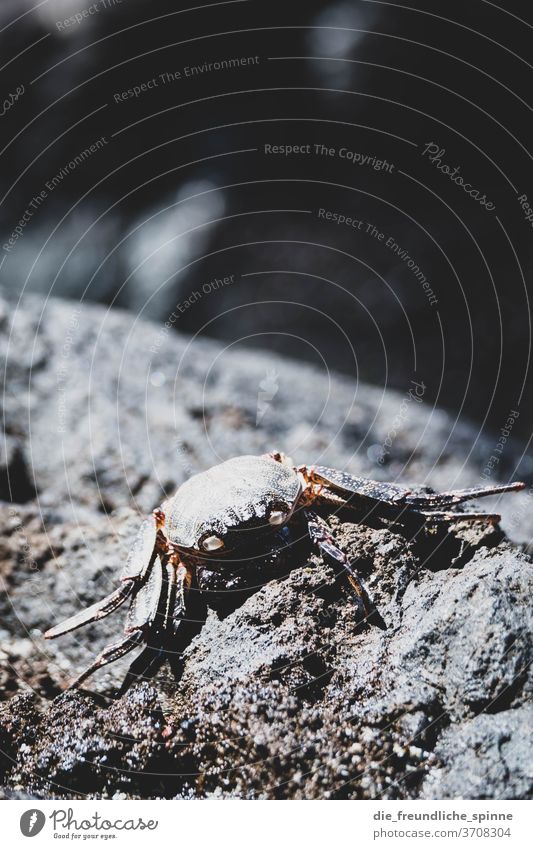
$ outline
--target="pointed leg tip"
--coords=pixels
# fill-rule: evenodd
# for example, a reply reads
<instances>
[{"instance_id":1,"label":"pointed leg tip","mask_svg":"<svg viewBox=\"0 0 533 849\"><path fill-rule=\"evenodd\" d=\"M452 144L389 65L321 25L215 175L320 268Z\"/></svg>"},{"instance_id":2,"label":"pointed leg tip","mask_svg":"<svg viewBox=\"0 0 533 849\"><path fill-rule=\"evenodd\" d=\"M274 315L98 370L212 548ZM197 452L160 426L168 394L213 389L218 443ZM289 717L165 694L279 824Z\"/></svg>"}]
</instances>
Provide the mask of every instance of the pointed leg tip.
<instances>
[{"instance_id":1,"label":"pointed leg tip","mask_svg":"<svg viewBox=\"0 0 533 849\"><path fill-rule=\"evenodd\" d=\"M61 687L61 691L60 695L65 695L63 694L69 693L74 690L78 690L79 685L78 682L78 678L68 680L65 684L60 685Z\"/></svg>"},{"instance_id":2,"label":"pointed leg tip","mask_svg":"<svg viewBox=\"0 0 533 849\"><path fill-rule=\"evenodd\" d=\"M91 677L96 670L97 669L90 668L85 670L80 674L76 677L71 679L66 686L64 691L67 692L75 691L79 692L83 692L86 694L91 694L92 691L84 689L83 686L87 680L87 679Z\"/></svg>"}]
</instances>

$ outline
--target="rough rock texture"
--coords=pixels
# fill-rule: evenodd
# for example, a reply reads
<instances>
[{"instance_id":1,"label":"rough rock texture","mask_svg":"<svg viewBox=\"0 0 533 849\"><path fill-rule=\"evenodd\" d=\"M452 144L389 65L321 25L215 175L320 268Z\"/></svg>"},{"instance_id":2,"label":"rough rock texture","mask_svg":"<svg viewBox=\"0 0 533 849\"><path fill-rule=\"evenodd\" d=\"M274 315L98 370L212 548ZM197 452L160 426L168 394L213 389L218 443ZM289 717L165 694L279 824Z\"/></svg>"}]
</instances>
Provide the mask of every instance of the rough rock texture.
<instances>
[{"instance_id":1,"label":"rough rock texture","mask_svg":"<svg viewBox=\"0 0 533 849\"><path fill-rule=\"evenodd\" d=\"M526 612L531 592L531 559L496 528L456 524L452 531L410 533L355 524L346 514L328 519L334 537L356 562L379 613L362 625L348 584L329 564L302 547L284 574L221 610L212 606L202 631L187 648L179 684L166 667L154 681L138 683L121 699L111 698L129 663L128 657L100 671L81 693L61 694L61 687L121 630L122 613L46 644L41 637L46 627L111 591L142 512L152 508L190 473L232 455L277 447L292 452L296 462L323 460L374 477L411 479L441 487L474 482L491 447L465 425L457 429L446 415L419 404L410 422L396 436L388 468L372 462L403 399L397 395L357 386L333 377L327 385L309 369L253 353L244 360L208 342L183 339L126 315L61 303L28 299L19 307L2 303L8 382L3 401L7 438L0 456L0 566L4 592L0 599L0 679L4 701L0 707L0 767L4 796L323 798L522 798L531 793L530 639ZM508 528L526 536L530 498L521 494L505 501ZM256 425L260 384L275 365L279 388Z\"/></svg>"}]
</instances>

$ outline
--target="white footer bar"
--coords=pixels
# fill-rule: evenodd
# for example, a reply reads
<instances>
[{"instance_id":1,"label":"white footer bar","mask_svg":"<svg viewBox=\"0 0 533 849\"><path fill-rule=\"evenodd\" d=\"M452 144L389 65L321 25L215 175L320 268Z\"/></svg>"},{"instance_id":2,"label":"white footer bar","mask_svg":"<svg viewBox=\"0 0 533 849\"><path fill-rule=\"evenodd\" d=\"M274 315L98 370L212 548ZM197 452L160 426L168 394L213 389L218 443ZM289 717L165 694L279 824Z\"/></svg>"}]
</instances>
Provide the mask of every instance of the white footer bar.
<instances>
[{"instance_id":1,"label":"white footer bar","mask_svg":"<svg viewBox=\"0 0 533 849\"><path fill-rule=\"evenodd\" d=\"M484 847L516 849L533 845L532 803L525 801L340 801L327 803L322 801L195 801L170 800L108 801L91 800L73 801L8 800L1 802L2 844L7 847L31 846L36 849L67 844L133 847L175 846L196 849L199 845L222 849L279 849L325 849L329 847L348 849L419 847L457 847Z\"/></svg>"}]
</instances>

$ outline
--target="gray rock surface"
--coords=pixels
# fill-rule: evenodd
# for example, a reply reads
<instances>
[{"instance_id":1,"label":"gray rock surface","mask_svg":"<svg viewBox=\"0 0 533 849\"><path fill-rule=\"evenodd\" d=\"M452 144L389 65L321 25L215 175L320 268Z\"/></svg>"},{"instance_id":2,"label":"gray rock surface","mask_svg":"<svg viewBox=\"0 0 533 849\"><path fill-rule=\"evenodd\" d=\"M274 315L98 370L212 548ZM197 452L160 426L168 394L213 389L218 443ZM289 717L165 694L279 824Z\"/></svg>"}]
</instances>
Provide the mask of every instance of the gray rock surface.
<instances>
[{"instance_id":1,"label":"gray rock surface","mask_svg":"<svg viewBox=\"0 0 533 849\"><path fill-rule=\"evenodd\" d=\"M83 692L62 694L61 687L121 630L121 613L50 643L41 638L46 627L111 591L141 517L190 474L232 455L281 448L299 462L319 460L377 478L412 480L442 488L476 482L492 444L422 402L397 434L387 467L375 463L376 451L388 434L403 397L331 376L327 381L311 369L261 354L227 351L205 340L191 341L119 312L27 297L18 307L5 301L0 305L7 379L3 401L7 435L0 457L0 565L4 591L0 599L0 679L4 699L0 711L0 770L6 796L325 798L522 798L531 793L532 778L527 759L527 736L530 731L531 649L526 612L531 594L531 559L496 528L456 524L451 532L407 534L381 526L356 525L345 515L328 519L337 541L357 562L381 617L361 626L349 587L325 561L306 550L296 552L290 569L223 611L210 608L205 625L186 650L179 684L166 667L154 681L137 683L122 699L111 698L130 663L127 657L99 672ZM528 536L528 494L502 500L509 528ZM276 388L257 423L262 381L271 381L274 369Z\"/></svg>"}]
</instances>

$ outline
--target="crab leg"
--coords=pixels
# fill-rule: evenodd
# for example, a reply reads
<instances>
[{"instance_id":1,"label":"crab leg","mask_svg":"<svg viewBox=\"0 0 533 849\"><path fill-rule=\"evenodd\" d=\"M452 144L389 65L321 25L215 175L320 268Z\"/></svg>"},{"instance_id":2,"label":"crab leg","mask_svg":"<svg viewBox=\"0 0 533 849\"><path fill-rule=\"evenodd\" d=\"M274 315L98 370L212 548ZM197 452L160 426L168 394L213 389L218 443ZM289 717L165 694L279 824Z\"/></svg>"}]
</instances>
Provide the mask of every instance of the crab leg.
<instances>
[{"instance_id":1,"label":"crab leg","mask_svg":"<svg viewBox=\"0 0 533 849\"><path fill-rule=\"evenodd\" d=\"M116 660L135 648L144 640L144 632L140 630L130 634L121 640L105 647L92 664L70 683L68 689L76 688L99 668Z\"/></svg>"},{"instance_id":2,"label":"crab leg","mask_svg":"<svg viewBox=\"0 0 533 849\"><path fill-rule=\"evenodd\" d=\"M311 466L309 467L300 467L299 471L303 473L304 477L311 482L324 485L334 492L342 494L345 498L354 495L376 503L384 503L393 505L410 493L409 489L395 484L380 482L352 475L346 472L323 466Z\"/></svg>"},{"instance_id":3,"label":"crab leg","mask_svg":"<svg viewBox=\"0 0 533 849\"><path fill-rule=\"evenodd\" d=\"M147 645L131 664L123 682L117 693L119 697L127 691L133 682L140 678L147 679L154 676L164 661L165 655L157 622L162 615L165 623L174 590L174 568L170 561L165 562L164 567L160 558L156 555L153 569L149 574L148 580L139 594L139 598L135 598L128 615L126 630L137 634L136 628L142 633L145 643L151 638L155 645Z\"/></svg>"},{"instance_id":4,"label":"crab leg","mask_svg":"<svg viewBox=\"0 0 533 849\"><path fill-rule=\"evenodd\" d=\"M173 645L172 652L169 652L169 646L167 638L174 638L175 633L186 612L186 593L193 577L186 566L180 562L177 555L171 555L165 566L166 577L164 593L160 601L164 607L162 611L163 620L162 629L163 634L156 638L157 645L148 645L131 664L124 680L117 693L119 697L127 691L133 682L139 679L148 680L156 674L167 657L172 667L172 656L178 652L178 647Z\"/></svg>"},{"instance_id":5,"label":"crab leg","mask_svg":"<svg viewBox=\"0 0 533 849\"><path fill-rule=\"evenodd\" d=\"M180 562L176 574L176 586L175 603L173 615L173 624L175 632L186 613L186 595L191 585L192 579L192 575L184 564Z\"/></svg>"},{"instance_id":6,"label":"crab leg","mask_svg":"<svg viewBox=\"0 0 533 849\"><path fill-rule=\"evenodd\" d=\"M166 585L165 605L163 613L163 630L166 631L168 630L172 621L173 613L176 601L177 579L175 562L178 555L172 555L166 565Z\"/></svg>"},{"instance_id":7,"label":"crab leg","mask_svg":"<svg viewBox=\"0 0 533 849\"><path fill-rule=\"evenodd\" d=\"M116 610L128 599L132 592L135 585L135 581L131 580L124 583L116 590L108 596L92 605L88 608L76 614L59 624L46 631L44 635L45 639L52 639L76 629L91 622L97 621L108 616Z\"/></svg>"},{"instance_id":8,"label":"crab leg","mask_svg":"<svg viewBox=\"0 0 533 849\"><path fill-rule=\"evenodd\" d=\"M116 694L120 698L136 680L146 680L152 679L164 662L166 654L163 646L146 646L131 664L123 682Z\"/></svg>"},{"instance_id":9,"label":"crab leg","mask_svg":"<svg viewBox=\"0 0 533 849\"><path fill-rule=\"evenodd\" d=\"M523 489L525 485L520 482L515 482L507 485L493 486L456 490L440 493L414 494L405 496L404 500L408 504L417 508L425 508L430 510L434 507L449 507L454 506L468 500L489 496L512 491L518 491Z\"/></svg>"},{"instance_id":10,"label":"crab leg","mask_svg":"<svg viewBox=\"0 0 533 849\"><path fill-rule=\"evenodd\" d=\"M309 534L312 541L321 553L332 559L346 571L348 580L357 594L360 603L366 617L373 613L374 607L357 573L346 554L339 549L332 537L326 522L313 512L309 510L304 510L307 521Z\"/></svg>"},{"instance_id":11,"label":"crab leg","mask_svg":"<svg viewBox=\"0 0 533 849\"><path fill-rule=\"evenodd\" d=\"M156 555L151 568L142 584L135 593L128 613L124 630L126 634L135 632L140 629L145 632L154 624L158 609L162 592L163 580L163 570L160 557Z\"/></svg>"},{"instance_id":12,"label":"crab leg","mask_svg":"<svg viewBox=\"0 0 533 849\"><path fill-rule=\"evenodd\" d=\"M117 596L121 591L124 595L120 604L131 594L132 590L136 589L127 617L125 629L126 636L121 640L105 647L93 663L70 684L68 689L76 688L99 668L116 660L135 648L145 639L154 622L160 602L162 587L162 567L160 558L156 555L151 564L140 587L133 581L128 581L112 595ZM99 616L94 616L88 621L86 617L91 608L76 616L59 627L63 628L70 622L84 618L75 627L112 612L106 608L106 612ZM102 607L100 601L94 608Z\"/></svg>"},{"instance_id":13,"label":"crab leg","mask_svg":"<svg viewBox=\"0 0 533 849\"><path fill-rule=\"evenodd\" d=\"M471 499L522 490L526 484L516 482L506 485L478 487L439 493L414 493L409 489L399 485L379 482L357 477L345 472L322 466L300 467L306 479L315 484L321 484L327 488L321 495L326 500L328 492L340 495L347 500L352 496L358 496L369 504L384 504L401 510L405 509L425 518L433 518L437 521L483 520L496 523L501 518L497 514L478 512L461 513L452 511L454 507Z\"/></svg>"},{"instance_id":14,"label":"crab leg","mask_svg":"<svg viewBox=\"0 0 533 849\"><path fill-rule=\"evenodd\" d=\"M76 629L82 626L106 617L119 608L130 596L136 587L143 587L150 578L158 547L164 547L164 537L158 542L158 535L162 534L161 530L164 524L164 513L160 510L155 510L152 515L144 521L136 537L121 576L121 586L108 596L46 631L44 635L45 639L52 639Z\"/></svg>"},{"instance_id":15,"label":"crab leg","mask_svg":"<svg viewBox=\"0 0 533 849\"><path fill-rule=\"evenodd\" d=\"M500 514L492 514L480 512L460 512L432 510L416 510L416 514L434 522L441 523L445 523L469 521L483 521L496 524L501 520Z\"/></svg>"},{"instance_id":16,"label":"crab leg","mask_svg":"<svg viewBox=\"0 0 533 849\"><path fill-rule=\"evenodd\" d=\"M142 581L151 567L157 549L164 549L164 535L163 531L165 518L163 511L159 509L153 512L142 524L134 540L121 576L121 580L134 579L138 581Z\"/></svg>"}]
</instances>

